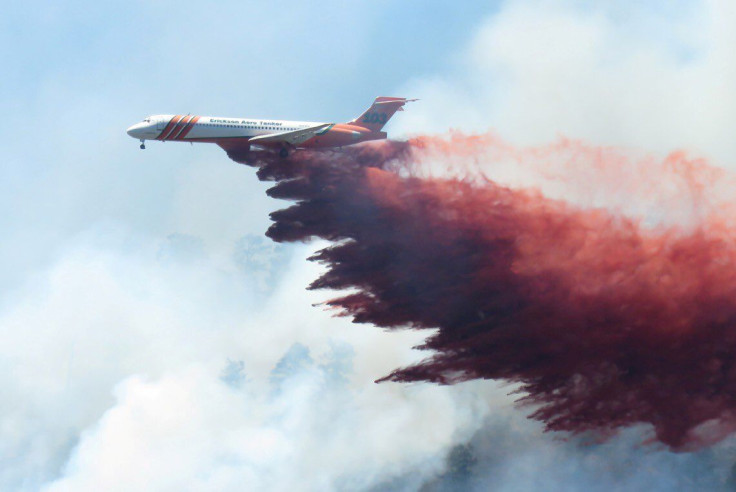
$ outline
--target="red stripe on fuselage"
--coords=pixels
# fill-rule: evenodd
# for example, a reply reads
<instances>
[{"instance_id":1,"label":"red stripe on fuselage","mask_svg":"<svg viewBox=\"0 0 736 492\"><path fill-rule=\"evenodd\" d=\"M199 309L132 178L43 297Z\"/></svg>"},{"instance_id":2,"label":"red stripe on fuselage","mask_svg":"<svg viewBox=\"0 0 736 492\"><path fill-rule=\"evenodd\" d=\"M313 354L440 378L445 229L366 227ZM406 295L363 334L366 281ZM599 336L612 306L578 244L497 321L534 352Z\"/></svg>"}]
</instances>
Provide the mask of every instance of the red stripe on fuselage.
<instances>
[{"instance_id":1,"label":"red stripe on fuselage","mask_svg":"<svg viewBox=\"0 0 736 492\"><path fill-rule=\"evenodd\" d=\"M172 131L169 137L170 140L177 140L179 136L187 124L192 118L189 114L180 120Z\"/></svg>"},{"instance_id":2,"label":"red stripe on fuselage","mask_svg":"<svg viewBox=\"0 0 736 492\"><path fill-rule=\"evenodd\" d=\"M200 118L199 116L194 116L189 122L177 138L179 140L183 140Z\"/></svg>"},{"instance_id":3,"label":"red stripe on fuselage","mask_svg":"<svg viewBox=\"0 0 736 492\"><path fill-rule=\"evenodd\" d=\"M171 132L182 117L181 115L176 115L170 120L166 127L157 138L160 140L165 140Z\"/></svg>"}]
</instances>

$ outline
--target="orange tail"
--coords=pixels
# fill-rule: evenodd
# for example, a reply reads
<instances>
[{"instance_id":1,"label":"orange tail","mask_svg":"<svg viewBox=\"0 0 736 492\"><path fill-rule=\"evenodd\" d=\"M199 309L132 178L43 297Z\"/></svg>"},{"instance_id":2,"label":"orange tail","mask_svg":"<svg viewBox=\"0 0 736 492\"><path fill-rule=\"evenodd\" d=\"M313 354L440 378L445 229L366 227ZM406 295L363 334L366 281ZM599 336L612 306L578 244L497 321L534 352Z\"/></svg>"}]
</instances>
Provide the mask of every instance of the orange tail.
<instances>
[{"instance_id":1,"label":"orange tail","mask_svg":"<svg viewBox=\"0 0 736 492\"><path fill-rule=\"evenodd\" d=\"M357 118L349 122L350 125L366 128L374 132L380 131L396 111L403 111L403 106L408 102L414 101L417 99L410 99L391 97L377 97L370 108Z\"/></svg>"}]
</instances>

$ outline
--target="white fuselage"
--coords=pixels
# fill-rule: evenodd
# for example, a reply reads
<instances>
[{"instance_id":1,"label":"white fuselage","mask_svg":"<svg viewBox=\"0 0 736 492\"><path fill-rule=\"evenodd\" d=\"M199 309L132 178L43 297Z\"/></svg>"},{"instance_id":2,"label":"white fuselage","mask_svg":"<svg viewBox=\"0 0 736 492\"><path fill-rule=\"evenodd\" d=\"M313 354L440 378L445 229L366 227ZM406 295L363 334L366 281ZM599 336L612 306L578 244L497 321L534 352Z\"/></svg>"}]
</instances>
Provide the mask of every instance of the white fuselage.
<instances>
[{"instance_id":1,"label":"white fuselage","mask_svg":"<svg viewBox=\"0 0 736 492\"><path fill-rule=\"evenodd\" d=\"M257 119L249 118L216 117L184 115L152 115L143 121L128 128L127 132L130 136L141 140L184 141L219 141L225 139L239 139L299 130L321 124L317 122Z\"/></svg>"}]
</instances>

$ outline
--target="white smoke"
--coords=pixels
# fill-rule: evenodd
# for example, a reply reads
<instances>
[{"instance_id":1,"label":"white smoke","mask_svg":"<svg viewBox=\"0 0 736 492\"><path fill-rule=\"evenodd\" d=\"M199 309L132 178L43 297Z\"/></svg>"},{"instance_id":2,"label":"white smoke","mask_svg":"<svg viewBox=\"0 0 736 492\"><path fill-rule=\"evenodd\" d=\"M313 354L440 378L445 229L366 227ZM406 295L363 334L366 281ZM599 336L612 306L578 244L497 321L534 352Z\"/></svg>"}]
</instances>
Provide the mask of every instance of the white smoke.
<instances>
[{"instance_id":1,"label":"white smoke","mask_svg":"<svg viewBox=\"0 0 736 492\"><path fill-rule=\"evenodd\" d=\"M736 60L732 48L736 42L736 4L727 0L713 0L678 2L579 2L572 0L519 0L506 2L500 12L483 22L465 52L458 55L455 73L410 83L402 92L422 98L395 123L405 133L432 131L443 132L449 127L478 131L492 129L519 144L548 144L562 135L586 140L594 144L631 146L662 154L681 148L714 159L717 165L736 168L736 145L731 133L736 124Z\"/></svg>"},{"instance_id":2,"label":"white smoke","mask_svg":"<svg viewBox=\"0 0 736 492\"><path fill-rule=\"evenodd\" d=\"M0 468L0 487L4 490L158 490L188 488L198 490L336 490L368 488L412 468L416 483L442 470L445 450L471 437L499 395L483 383L440 388L429 385L374 384L373 380L419 357L411 349L422 337L413 333L384 333L369 327L357 327L311 305L326 298L324 294L304 290L320 269L305 260L312 248L271 249L247 236L234 244L231 264L209 256L203 241L177 234L150 245L127 230L108 229L91 231L50 270L35 277L18 296L18 302L0 320L0 331L6 343L0 347L0 359L14 378L4 389L1 452L12 465ZM278 279L272 289L262 290L262 279L271 274Z\"/></svg>"},{"instance_id":3,"label":"white smoke","mask_svg":"<svg viewBox=\"0 0 736 492\"><path fill-rule=\"evenodd\" d=\"M344 369L351 360L343 354L328 353L320 362L312 360L305 346L295 346L278 365L281 369L268 388L260 388L258 383L246 381L235 386L222 381L208 369L194 366L150 382L135 376L121 383L115 391L116 403L86 434L67 466L65 478L46 488L51 491L108 489L137 490L363 490L412 469L417 483L443 468L443 451L460 440L469 438L483 409L479 407L477 395L467 387L462 390L372 384Z\"/></svg>"}]
</instances>

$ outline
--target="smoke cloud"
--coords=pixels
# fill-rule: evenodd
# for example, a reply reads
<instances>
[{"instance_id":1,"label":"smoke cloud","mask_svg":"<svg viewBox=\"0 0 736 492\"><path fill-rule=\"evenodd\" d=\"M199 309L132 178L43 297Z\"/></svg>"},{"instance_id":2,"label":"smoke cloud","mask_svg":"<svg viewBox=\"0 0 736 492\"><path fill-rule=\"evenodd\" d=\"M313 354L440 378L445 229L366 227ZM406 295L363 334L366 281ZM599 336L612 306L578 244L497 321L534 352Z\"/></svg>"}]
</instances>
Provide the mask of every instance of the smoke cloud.
<instances>
[{"instance_id":1,"label":"smoke cloud","mask_svg":"<svg viewBox=\"0 0 736 492\"><path fill-rule=\"evenodd\" d=\"M677 450L689 450L721 441L735 429L736 343L736 249L716 183L731 178L678 152L656 162L647 157L632 163L623 152L595 148L568 141L544 148L516 150L492 137L467 137L457 134L450 138L417 138L405 143L387 141L331 153L297 153L285 161L258 155L259 179L277 182L267 193L273 197L298 201L294 206L270 214L274 223L266 234L277 242L326 239L334 243L311 257L328 268L309 288L350 291L326 303L340 315L388 329L435 329L420 347L431 354L421 362L395 370L378 381L427 381L444 384L482 378L518 383L521 403L533 407L532 417L543 422L548 430L582 433L590 430L603 438L633 424L652 424L655 439ZM565 181L564 169L571 170L591 156L591 188L615 174L614 168L638 168L662 177L657 195L656 180L632 178L620 173L613 189L631 191L632 202L650 193L654 201L639 200L643 210L689 191L683 202L691 212L685 225L669 224L667 211L657 218L622 214L620 209L589 208L545 196L539 189L510 187L494 181L483 172L485 158L513 157L529 173L546 162L547 181ZM456 167L454 178L432 175L438 165L453 168L456 159L476 162L475 171Z\"/></svg>"}]
</instances>

